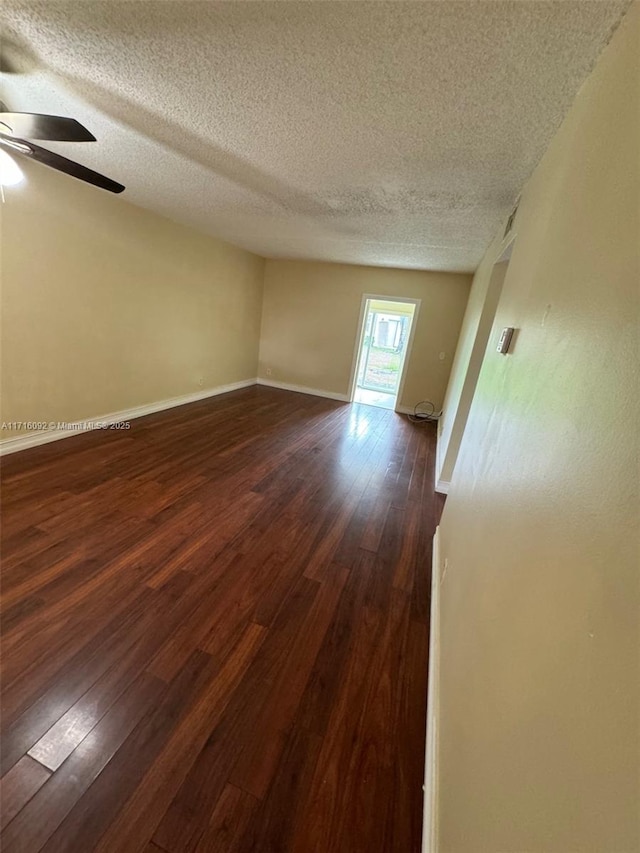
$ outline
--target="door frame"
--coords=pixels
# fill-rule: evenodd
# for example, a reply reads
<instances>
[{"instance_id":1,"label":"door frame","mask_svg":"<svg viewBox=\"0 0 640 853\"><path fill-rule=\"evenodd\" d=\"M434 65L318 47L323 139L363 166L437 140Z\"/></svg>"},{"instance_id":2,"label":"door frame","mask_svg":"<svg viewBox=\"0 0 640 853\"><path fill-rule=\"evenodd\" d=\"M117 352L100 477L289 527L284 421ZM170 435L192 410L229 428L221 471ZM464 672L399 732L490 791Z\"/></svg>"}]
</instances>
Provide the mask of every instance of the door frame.
<instances>
[{"instance_id":1,"label":"door frame","mask_svg":"<svg viewBox=\"0 0 640 853\"><path fill-rule=\"evenodd\" d=\"M359 363L359 359L364 336L364 323L366 315L367 302L371 300L413 304L415 308L411 322L410 334L406 344L394 407L394 411L398 411L398 405L403 392L406 376L406 371L413 344L422 299L367 293L363 293L361 302L350 376L348 399L351 404L354 400Z\"/></svg>"}]
</instances>

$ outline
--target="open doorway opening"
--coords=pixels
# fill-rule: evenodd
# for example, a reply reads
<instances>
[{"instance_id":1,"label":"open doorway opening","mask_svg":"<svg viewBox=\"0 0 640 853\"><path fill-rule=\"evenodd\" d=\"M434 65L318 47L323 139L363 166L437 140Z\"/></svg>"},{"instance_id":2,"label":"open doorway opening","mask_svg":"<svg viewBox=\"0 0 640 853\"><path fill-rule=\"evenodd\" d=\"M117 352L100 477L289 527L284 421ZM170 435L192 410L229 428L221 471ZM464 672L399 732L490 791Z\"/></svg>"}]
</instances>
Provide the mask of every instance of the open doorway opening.
<instances>
[{"instance_id":1,"label":"open doorway opening","mask_svg":"<svg viewBox=\"0 0 640 853\"><path fill-rule=\"evenodd\" d=\"M402 388L404 367L411 342L415 317L419 301L406 299L395 300L365 296L361 320L358 350L351 397L353 401L394 410Z\"/></svg>"}]
</instances>

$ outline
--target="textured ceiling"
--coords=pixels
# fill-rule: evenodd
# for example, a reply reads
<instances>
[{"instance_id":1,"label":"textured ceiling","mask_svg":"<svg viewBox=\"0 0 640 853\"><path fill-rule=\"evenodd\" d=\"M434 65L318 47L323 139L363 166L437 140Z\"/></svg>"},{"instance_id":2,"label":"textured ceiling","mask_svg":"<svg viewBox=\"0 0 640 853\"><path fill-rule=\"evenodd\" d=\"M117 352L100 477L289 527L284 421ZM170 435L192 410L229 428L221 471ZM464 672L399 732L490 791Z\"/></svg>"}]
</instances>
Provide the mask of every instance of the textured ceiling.
<instances>
[{"instance_id":1,"label":"textured ceiling","mask_svg":"<svg viewBox=\"0 0 640 853\"><path fill-rule=\"evenodd\" d=\"M308 258L376 265L465 271L474 269L627 7L629 0L437 0L422 2L198 2L172 0L5 2L2 8L5 58L23 73L3 74L3 98L12 110L54 112L78 117L98 137L98 143L48 146L126 184L125 199L270 257Z\"/></svg>"}]
</instances>

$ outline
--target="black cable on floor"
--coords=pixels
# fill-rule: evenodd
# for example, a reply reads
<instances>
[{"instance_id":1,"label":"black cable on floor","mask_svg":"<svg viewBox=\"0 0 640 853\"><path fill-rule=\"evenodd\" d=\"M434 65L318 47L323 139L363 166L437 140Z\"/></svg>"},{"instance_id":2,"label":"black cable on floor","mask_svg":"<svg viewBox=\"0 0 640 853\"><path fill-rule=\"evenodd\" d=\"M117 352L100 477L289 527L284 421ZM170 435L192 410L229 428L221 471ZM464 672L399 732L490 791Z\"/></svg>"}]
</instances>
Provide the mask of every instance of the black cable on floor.
<instances>
[{"instance_id":1,"label":"black cable on floor","mask_svg":"<svg viewBox=\"0 0 640 853\"><path fill-rule=\"evenodd\" d=\"M407 417L413 423L437 422L443 411L436 413L434 404L430 401L421 401L415 405L413 414L408 414ZM424 407L421 410L420 407ZM426 407L427 411L424 410Z\"/></svg>"}]
</instances>

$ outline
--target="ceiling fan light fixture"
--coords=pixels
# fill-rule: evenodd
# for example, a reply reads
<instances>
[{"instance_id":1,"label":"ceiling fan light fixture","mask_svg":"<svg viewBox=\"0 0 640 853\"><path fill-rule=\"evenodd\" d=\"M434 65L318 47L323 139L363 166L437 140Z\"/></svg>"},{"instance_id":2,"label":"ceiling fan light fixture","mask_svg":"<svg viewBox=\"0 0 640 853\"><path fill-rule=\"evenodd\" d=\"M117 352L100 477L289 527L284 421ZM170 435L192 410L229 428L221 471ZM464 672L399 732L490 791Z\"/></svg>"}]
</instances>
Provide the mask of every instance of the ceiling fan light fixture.
<instances>
[{"instance_id":1,"label":"ceiling fan light fixture","mask_svg":"<svg viewBox=\"0 0 640 853\"><path fill-rule=\"evenodd\" d=\"M24 178L23 172L11 156L5 151L0 149L0 184L4 187L14 186L20 183Z\"/></svg>"}]
</instances>

